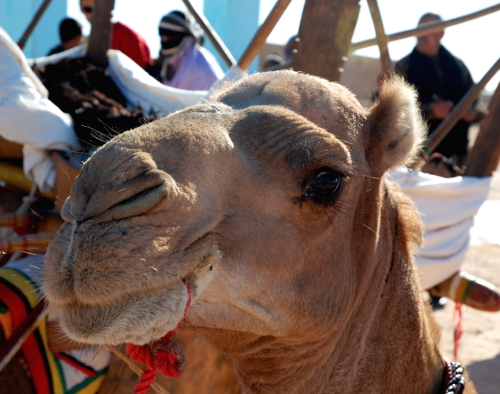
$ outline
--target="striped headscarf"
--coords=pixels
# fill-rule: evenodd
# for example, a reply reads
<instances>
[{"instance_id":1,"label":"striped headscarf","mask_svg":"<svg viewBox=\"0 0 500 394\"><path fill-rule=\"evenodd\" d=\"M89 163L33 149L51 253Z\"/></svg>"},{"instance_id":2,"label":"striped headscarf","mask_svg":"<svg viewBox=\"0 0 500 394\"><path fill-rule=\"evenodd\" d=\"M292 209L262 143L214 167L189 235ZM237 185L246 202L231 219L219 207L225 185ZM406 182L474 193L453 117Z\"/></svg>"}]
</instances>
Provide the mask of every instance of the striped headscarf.
<instances>
[{"instance_id":1,"label":"striped headscarf","mask_svg":"<svg viewBox=\"0 0 500 394\"><path fill-rule=\"evenodd\" d=\"M176 10L169 13L162 17L159 26L159 36L168 36L169 40L162 40L162 55L167 56L177 53L183 46L187 40L184 38L193 37L199 44L201 41L201 34L192 18L184 12Z\"/></svg>"}]
</instances>

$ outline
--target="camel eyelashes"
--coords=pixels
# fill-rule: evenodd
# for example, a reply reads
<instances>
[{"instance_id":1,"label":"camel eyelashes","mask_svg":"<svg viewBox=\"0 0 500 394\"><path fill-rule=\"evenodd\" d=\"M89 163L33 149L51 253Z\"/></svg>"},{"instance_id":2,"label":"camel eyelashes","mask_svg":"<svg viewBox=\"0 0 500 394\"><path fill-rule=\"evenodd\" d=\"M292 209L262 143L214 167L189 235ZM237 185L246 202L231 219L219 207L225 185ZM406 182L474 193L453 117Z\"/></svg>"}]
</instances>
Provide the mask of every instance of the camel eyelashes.
<instances>
[{"instance_id":1,"label":"camel eyelashes","mask_svg":"<svg viewBox=\"0 0 500 394\"><path fill-rule=\"evenodd\" d=\"M303 194L306 200L310 197L317 202L325 203L330 201L338 195L346 178L344 174L330 168L324 167L316 171L307 183Z\"/></svg>"}]
</instances>

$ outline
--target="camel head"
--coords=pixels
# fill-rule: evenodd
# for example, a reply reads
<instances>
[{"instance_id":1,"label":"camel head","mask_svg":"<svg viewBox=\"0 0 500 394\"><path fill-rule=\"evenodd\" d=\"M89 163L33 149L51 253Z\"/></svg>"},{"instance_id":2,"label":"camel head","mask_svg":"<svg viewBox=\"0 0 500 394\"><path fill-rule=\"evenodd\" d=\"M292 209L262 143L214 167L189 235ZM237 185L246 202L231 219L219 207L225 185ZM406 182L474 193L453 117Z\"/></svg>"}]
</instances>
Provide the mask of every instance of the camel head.
<instances>
[{"instance_id":1,"label":"camel head","mask_svg":"<svg viewBox=\"0 0 500 394\"><path fill-rule=\"evenodd\" d=\"M193 290L192 305L181 327L208 334L257 338L298 338L306 331L313 342L335 332L338 338L365 299L379 299L391 265L382 251L387 251L386 236L390 233L384 211L392 189L384 177L386 170L411 158L423 135L414 91L398 79L388 80L381 89L379 100L371 109L364 109L345 87L311 76L284 71L252 75L215 94L210 100L122 134L105 144L85 163L61 212L65 222L47 251L44 290L51 305L59 311L63 330L75 341L97 344L144 343L158 339L178 324L183 315L187 300L186 279Z\"/></svg>"}]
</instances>

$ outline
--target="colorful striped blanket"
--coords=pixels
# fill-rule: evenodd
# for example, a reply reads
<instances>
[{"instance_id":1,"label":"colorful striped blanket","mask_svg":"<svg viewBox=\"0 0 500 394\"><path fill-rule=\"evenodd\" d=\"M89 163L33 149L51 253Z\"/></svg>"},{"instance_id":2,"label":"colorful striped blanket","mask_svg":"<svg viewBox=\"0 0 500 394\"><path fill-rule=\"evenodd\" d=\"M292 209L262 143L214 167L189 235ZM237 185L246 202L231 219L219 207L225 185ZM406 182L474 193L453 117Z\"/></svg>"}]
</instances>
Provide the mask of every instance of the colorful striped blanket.
<instances>
[{"instance_id":1,"label":"colorful striped blanket","mask_svg":"<svg viewBox=\"0 0 500 394\"><path fill-rule=\"evenodd\" d=\"M49 349L47 335L47 322L50 318L50 314L28 338L22 346L17 356L22 358L25 363L27 375L31 377L33 385L37 394L96 394L103 380L110 357L108 352L100 352L96 358L91 360L96 348L75 350L55 354ZM7 340L14 334L16 329L40 308L37 304L41 298L40 290L43 256L31 256L0 268L0 328Z\"/></svg>"}]
</instances>

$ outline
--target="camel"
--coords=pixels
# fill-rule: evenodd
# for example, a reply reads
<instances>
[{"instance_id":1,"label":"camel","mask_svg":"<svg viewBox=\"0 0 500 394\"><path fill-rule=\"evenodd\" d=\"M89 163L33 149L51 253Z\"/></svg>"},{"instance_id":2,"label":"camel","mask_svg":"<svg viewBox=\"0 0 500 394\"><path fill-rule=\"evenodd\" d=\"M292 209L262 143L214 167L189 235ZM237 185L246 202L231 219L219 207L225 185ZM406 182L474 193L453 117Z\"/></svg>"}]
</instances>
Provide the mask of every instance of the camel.
<instances>
[{"instance_id":1,"label":"camel","mask_svg":"<svg viewBox=\"0 0 500 394\"><path fill-rule=\"evenodd\" d=\"M151 343L175 328L184 316L191 288L191 305L177 333L186 346L187 368L182 378L168 380L171 393L445 393L447 388L446 365L439 351L439 331L421 295L412 256L422 237L419 216L410 200L383 175L390 167L412 160L424 132L413 90L397 77L384 82L377 104L365 110L346 88L319 78L288 70L251 75L228 87L221 87L209 100L117 136L103 146L84 165L61 211L65 222L46 253L44 290L51 307L59 313L62 329L74 341L93 344ZM468 381L464 393L476 392Z\"/></svg>"}]
</instances>

